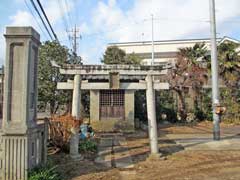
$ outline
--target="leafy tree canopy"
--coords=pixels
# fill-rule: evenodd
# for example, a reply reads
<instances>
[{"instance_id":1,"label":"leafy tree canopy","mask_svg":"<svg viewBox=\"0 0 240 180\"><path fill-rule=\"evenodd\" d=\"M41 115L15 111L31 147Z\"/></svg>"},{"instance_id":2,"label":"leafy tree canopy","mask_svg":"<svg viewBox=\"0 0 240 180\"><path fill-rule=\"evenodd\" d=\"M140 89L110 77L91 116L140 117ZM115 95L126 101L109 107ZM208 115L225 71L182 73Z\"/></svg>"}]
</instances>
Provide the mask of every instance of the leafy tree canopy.
<instances>
[{"instance_id":1,"label":"leafy tree canopy","mask_svg":"<svg viewBox=\"0 0 240 180\"><path fill-rule=\"evenodd\" d=\"M44 109L46 109L47 105L50 105L50 111L51 113L55 113L59 106L67 101L69 96L68 97L66 90L65 92L61 90L57 90L57 82L62 81L64 80L64 76L60 74L58 68L55 68L51 66L51 61L55 61L56 63L61 65L62 64L67 63L69 56L69 50L65 47L56 42L45 41L40 47L39 54L38 76L38 94L39 106Z\"/></svg>"},{"instance_id":2,"label":"leafy tree canopy","mask_svg":"<svg viewBox=\"0 0 240 180\"><path fill-rule=\"evenodd\" d=\"M234 89L239 88L240 74L240 57L239 53L236 52L236 48L238 47L238 44L231 42L227 42L219 45L218 50L219 71L219 73L221 77L229 88Z\"/></svg>"},{"instance_id":3,"label":"leafy tree canopy","mask_svg":"<svg viewBox=\"0 0 240 180\"><path fill-rule=\"evenodd\" d=\"M104 54L102 59L101 60L102 63L107 64L140 64L140 63L142 59L134 53L130 54L126 54L124 50L120 49L116 46L111 46L107 48Z\"/></svg>"},{"instance_id":4,"label":"leafy tree canopy","mask_svg":"<svg viewBox=\"0 0 240 180\"><path fill-rule=\"evenodd\" d=\"M179 48L179 50L178 55L184 57L186 57L189 61L189 63L194 64L196 64L198 60L199 61L200 61L207 58L207 53L208 51L206 46L205 43L196 43L193 47Z\"/></svg>"}]
</instances>

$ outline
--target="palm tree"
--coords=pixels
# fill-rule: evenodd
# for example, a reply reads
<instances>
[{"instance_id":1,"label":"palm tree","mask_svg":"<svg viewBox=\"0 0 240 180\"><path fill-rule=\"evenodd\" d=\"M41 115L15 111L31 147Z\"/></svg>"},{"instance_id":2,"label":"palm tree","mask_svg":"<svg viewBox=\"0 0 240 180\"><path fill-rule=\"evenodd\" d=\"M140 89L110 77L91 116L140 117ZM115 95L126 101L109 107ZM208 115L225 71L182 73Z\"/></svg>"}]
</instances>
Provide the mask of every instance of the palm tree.
<instances>
[{"instance_id":1,"label":"palm tree","mask_svg":"<svg viewBox=\"0 0 240 180\"><path fill-rule=\"evenodd\" d=\"M235 91L239 89L240 75L240 56L238 52L236 50L239 45L235 43L229 42L226 43L222 43L218 48L218 53L219 69L219 73L225 84L225 85L233 91Z\"/></svg>"},{"instance_id":2,"label":"palm tree","mask_svg":"<svg viewBox=\"0 0 240 180\"><path fill-rule=\"evenodd\" d=\"M194 102L195 106L197 106L197 98L203 85L207 80L208 78L207 73L207 69L202 66L202 60L206 58L207 50L204 43L198 43L193 46L194 47L180 48L175 63L175 68L169 71L169 81L171 89L175 91L177 94L179 98L179 105L178 110L181 120L185 120L187 116L187 112L185 100L185 96L188 90L191 89L193 90Z\"/></svg>"}]
</instances>

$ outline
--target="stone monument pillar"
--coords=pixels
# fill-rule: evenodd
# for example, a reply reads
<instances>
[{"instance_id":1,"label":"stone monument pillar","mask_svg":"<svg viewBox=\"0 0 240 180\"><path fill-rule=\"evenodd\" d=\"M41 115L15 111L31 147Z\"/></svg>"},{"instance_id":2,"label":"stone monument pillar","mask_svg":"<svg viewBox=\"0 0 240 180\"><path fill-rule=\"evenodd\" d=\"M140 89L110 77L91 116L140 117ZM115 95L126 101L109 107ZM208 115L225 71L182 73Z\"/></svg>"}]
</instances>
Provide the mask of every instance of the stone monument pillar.
<instances>
[{"instance_id":1,"label":"stone monument pillar","mask_svg":"<svg viewBox=\"0 0 240 180\"><path fill-rule=\"evenodd\" d=\"M40 35L31 27L7 27L5 36L6 40L6 52L4 98L3 109L3 125L2 129L3 133L2 138L3 155L2 180L27 180L28 170L40 164L45 160L46 146L46 142L44 138L44 133L38 125L36 121L37 105L37 75L38 53L38 48L40 44Z\"/></svg>"},{"instance_id":2,"label":"stone monument pillar","mask_svg":"<svg viewBox=\"0 0 240 180\"><path fill-rule=\"evenodd\" d=\"M147 109L148 124L149 136L150 140L151 154L159 155L158 144L158 137L157 130L156 115L156 111L155 96L155 92L153 84L153 79L152 75L147 75L146 79L147 85L146 93Z\"/></svg>"}]
</instances>

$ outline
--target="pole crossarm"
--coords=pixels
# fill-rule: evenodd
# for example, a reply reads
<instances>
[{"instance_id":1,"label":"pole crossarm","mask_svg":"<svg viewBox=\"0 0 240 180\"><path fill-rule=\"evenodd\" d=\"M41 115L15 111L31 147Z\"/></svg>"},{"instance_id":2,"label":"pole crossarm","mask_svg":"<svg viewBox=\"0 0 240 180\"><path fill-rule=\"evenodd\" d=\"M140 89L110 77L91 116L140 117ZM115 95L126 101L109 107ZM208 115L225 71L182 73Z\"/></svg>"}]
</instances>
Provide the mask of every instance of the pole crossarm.
<instances>
[{"instance_id":1,"label":"pole crossarm","mask_svg":"<svg viewBox=\"0 0 240 180\"><path fill-rule=\"evenodd\" d=\"M81 85L81 89L84 90L105 90L109 89L109 83L103 83L97 82L99 83L92 82L94 83L82 81ZM120 85L119 89L126 90L146 90L147 88L147 84L148 83L144 82L135 83L137 82L133 82L129 83L120 83ZM69 81L70 82L59 82L57 85L57 89L66 90L73 90L74 87L73 82ZM153 84L155 90L164 90L169 89L169 83L158 82L154 82L154 86Z\"/></svg>"}]
</instances>

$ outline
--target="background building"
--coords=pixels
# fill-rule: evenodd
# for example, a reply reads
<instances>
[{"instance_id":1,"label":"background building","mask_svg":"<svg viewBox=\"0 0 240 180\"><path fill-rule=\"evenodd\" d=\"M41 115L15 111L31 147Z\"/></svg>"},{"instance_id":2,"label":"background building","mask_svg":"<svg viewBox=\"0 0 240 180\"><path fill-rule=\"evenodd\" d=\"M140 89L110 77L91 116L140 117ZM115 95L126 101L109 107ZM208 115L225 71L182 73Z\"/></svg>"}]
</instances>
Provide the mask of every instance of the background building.
<instances>
[{"instance_id":1,"label":"background building","mask_svg":"<svg viewBox=\"0 0 240 180\"><path fill-rule=\"evenodd\" d=\"M169 63L169 62L173 62L177 55L179 48L193 47L196 43L205 43L208 50L209 49L210 51L210 39L184 39L180 40L173 40L155 41L154 44L154 61L155 65ZM111 43L107 46L116 46L121 49L125 51L127 55L128 54L134 53L139 56L143 59L142 64L149 65L151 64L152 54L152 42L150 41L145 41L143 42L127 42L115 43ZM240 44L240 41L229 37L224 37L222 38L218 38L217 40L219 44L228 41Z\"/></svg>"}]
</instances>

